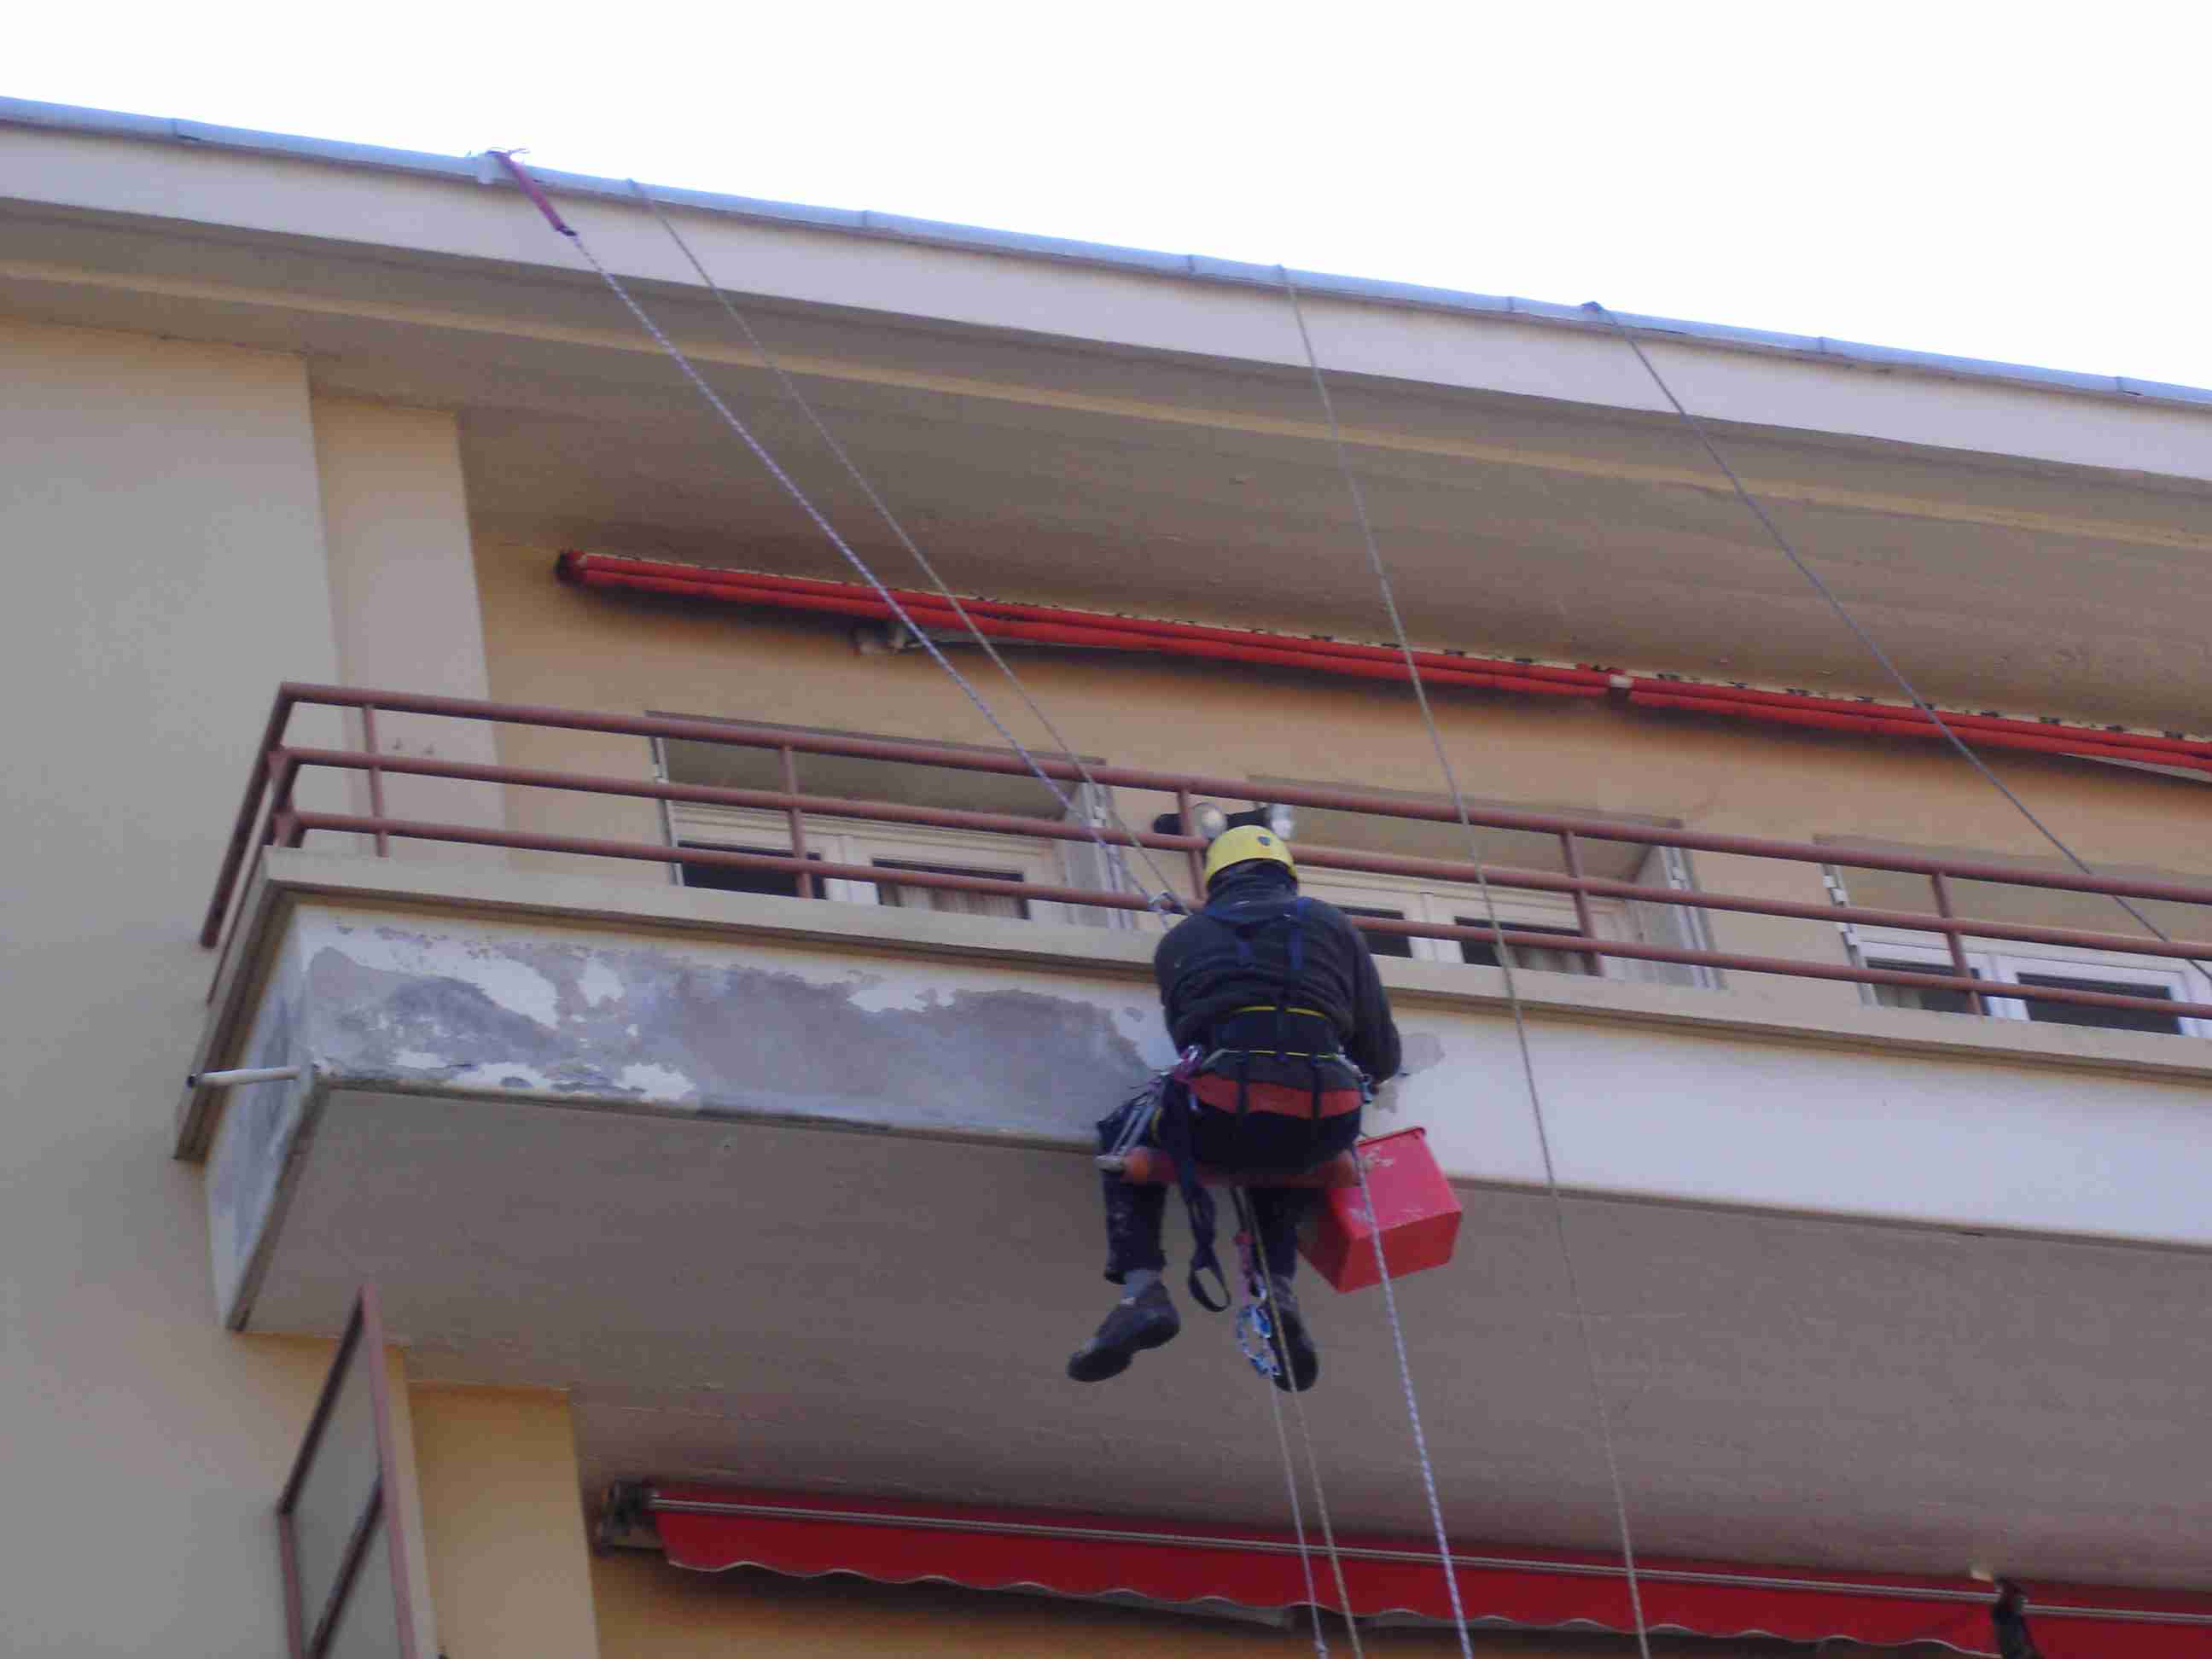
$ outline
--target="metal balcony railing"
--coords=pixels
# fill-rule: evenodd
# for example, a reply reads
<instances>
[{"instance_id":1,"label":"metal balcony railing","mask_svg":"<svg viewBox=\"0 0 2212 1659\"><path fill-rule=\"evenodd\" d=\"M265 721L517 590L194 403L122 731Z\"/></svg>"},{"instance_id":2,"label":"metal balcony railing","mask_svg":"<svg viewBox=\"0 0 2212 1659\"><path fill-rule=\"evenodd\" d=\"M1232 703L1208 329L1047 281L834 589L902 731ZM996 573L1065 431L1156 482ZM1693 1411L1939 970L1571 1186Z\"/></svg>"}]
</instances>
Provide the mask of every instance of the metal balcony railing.
<instances>
[{"instance_id":1,"label":"metal balcony railing","mask_svg":"<svg viewBox=\"0 0 2212 1659\"><path fill-rule=\"evenodd\" d=\"M676 865L729 867L791 876L804 896L817 879L883 882L884 870L808 856L809 817L930 826L1016 837L1090 842L1091 828L1054 820L799 791L796 757L831 756L982 774L1028 776L1025 762L1002 751L680 718L618 715L545 707L287 682L275 697L199 936L205 947L223 946L243 875L261 845L297 846L312 832L370 836L380 855L396 837ZM1570 933L1360 917L1364 932L1796 978L1931 990L1984 996L2212 1020L2212 1004L2054 986L1993 983L1970 975L1966 941L2007 941L2212 963L2212 942L2039 926L1956 914L1951 884L1961 881L2212 907L2212 886L2024 870L2002 864L1644 826L1600 818L1482 807L1467 813L1474 827L1556 837L1562 868L1557 872L1298 843L1302 866L1567 896L1577 923ZM781 812L788 821L791 855L557 835L387 816L384 780L395 775ZM737 788L407 757L378 751L375 720L380 713L441 717L769 751L781 760L782 789ZM1948 941L1953 972L1857 966L1599 937L1592 921L1592 899L1915 931ZM1585 873L1587 842L1612 842L1903 873L1927 878L1932 909L1897 910L1655 886ZM1198 797L1251 800L1379 817L1457 824L1450 805L1347 790L1038 759L1054 779L1171 795L1187 823ZM1111 909L1144 910L1149 900L1127 891L900 868L896 884ZM365 774L369 811L366 815L307 811L295 804L295 781L307 767ZM295 746L287 740L291 714L303 705L358 711L365 745L357 750ZM1193 836L1101 828L1105 842L1183 855L1196 894L1204 842Z\"/></svg>"}]
</instances>

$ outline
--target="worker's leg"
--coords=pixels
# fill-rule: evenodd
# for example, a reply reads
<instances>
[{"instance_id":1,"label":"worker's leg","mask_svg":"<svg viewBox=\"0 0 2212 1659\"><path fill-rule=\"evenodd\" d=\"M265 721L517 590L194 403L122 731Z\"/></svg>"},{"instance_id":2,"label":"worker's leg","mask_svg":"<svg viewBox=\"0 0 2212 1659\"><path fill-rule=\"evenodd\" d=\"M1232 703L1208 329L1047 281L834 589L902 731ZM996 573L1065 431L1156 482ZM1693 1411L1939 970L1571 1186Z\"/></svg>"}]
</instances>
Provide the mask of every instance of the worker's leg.
<instances>
[{"instance_id":1,"label":"worker's leg","mask_svg":"<svg viewBox=\"0 0 2212 1659\"><path fill-rule=\"evenodd\" d=\"M1201 1114L1198 1136L1200 1160L1248 1170L1307 1170L1325 1164L1356 1145L1360 1131L1360 1114L1355 1111L1322 1120L1318 1127L1310 1120L1269 1113L1248 1113L1241 1125L1218 1114ZM1296 1273L1297 1226L1319 1198L1316 1189L1261 1186L1249 1188L1251 1212L1268 1273L1287 1282Z\"/></svg>"},{"instance_id":2,"label":"worker's leg","mask_svg":"<svg viewBox=\"0 0 2212 1659\"><path fill-rule=\"evenodd\" d=\"M1166 1267L1162 1238L1169 1190L1163 1186L1130 1183L1112 1171L1100 1172L1108 1249L1105 1278L1114 1285L1123 1285L1133 1270L1159 1274ZM1150 1103L1133 1101L1097 1123L1098 1146L1102 1155L1124 1146L1132 1111L1150 1111ZM1156 1130L1147 1127L1134 1145L1157 1146Z\"/></svg>"},{"instance_id":3,"label":"worker's leg","mask_svg":"<svg viewBox=\"0 0 2212 1659\"><path fill-rule=\"evenodd\" d=\"M1102 1189L1108 1239L1107 1279L1127 1289L1090 1340L1069 1359L1068 1376L1079 1382L1098 1382L1126 1370L1136 1352L1161 1346L1178 1334L1181 1322L1160 1276L1165 1267L1162 1237L1169 1190L1162 1186L1130 1184L1115 1173L1102 1172ZM1133 1112L1152 1110L1149 1098L1130 1103L1098 1123L1098 1144L1102 1153L1125 1147ZM1155 1146L1154 1131L1147 1128L1136 1144Z\"/></svg>"},{"instance_id":4,"label":"worker's leg","mask_svg":"<svg viewBox=\"0 0 2212 1659\"><path fill-rule=\"evenodd\" d=\"M1275 1327L1279 1334L1282 1370L1276 1385L1303 1393L1318 1381L1319 1354L1293 1288L1298 1225L1321 1198L1316 1189L1256 1186L1249 1189L1251 1213L1269 1281L1269 1291ZM1355 1111L1323 1121L1317 1129L1310 1121L1275 1115L1261 1133L1267 1143L1264 1150L1276 1159L1310 1168L1331 1160L1357 1143L1360 1115Z\"/></svg>"}]
</instances>

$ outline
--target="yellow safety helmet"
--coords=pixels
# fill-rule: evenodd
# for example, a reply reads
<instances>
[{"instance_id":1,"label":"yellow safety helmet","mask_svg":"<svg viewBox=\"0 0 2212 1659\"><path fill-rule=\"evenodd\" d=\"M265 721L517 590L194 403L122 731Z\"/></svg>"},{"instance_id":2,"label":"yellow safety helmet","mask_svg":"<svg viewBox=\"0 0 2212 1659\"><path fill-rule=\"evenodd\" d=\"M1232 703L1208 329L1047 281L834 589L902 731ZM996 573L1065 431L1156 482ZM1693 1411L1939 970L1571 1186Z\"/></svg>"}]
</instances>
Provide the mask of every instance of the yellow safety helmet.
<instances>
[{"instance_id":1,"label":"yellow safety helmet","mask_svg":"<svg viewBox=\"0 0 2212 1659\"><path fill-rule=\"evenodd\" d=\"M1280 864L1296 878L1297 867L1284 840L1271 830L1258 825L1244 824L1230 829L1214 840L1207 848L1203 868L1204 877L1209 887L1218 874L1233 866L1255 860L1265 860Z\"/></svg>"}]
</instances>

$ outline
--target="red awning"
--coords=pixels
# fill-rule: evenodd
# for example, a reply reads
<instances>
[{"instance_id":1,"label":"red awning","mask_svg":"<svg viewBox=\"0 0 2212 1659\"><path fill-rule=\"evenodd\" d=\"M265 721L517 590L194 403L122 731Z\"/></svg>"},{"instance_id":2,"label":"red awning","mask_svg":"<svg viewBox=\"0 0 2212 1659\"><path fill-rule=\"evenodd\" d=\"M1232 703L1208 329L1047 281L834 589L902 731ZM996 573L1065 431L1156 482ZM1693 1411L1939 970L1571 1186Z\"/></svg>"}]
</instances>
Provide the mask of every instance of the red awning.
<instances>
[{"instance_id":1,"label":"red awning","mask_svg":"<svg viewBox=\"0 0 2212 1659\"><path fill-rule=\"evenodd\" d=\"M974 629L1004 641L1227 661L1321 675L1401 681L1410 678L1399 647L977 599L962 599L963 618L938 592L890 590L916 628L954 638ZM1484 658L1455 651L1411 653L1425 684L1529 695L1595 698L1620 696L1632 706L1890 739L1943 743L1943 731L1921 708L1874 700L1624 672L1594 666ZM896 614L880 594L866 585L573 551L562 552L556 568L562 579L585 588L659 593L720 605L790 610L890 622ZM1974 745L2048 753L2199 775L2212 774L2212 742L2116 726L2088 726L2047 717L2010 717L1987 711L1945 710L1942 723Z\"/></svg>"},{"instance_id":2,"label":"red awning","mask_svg":"<svg viewBox=\"0 0 2212 1659\"><path fill-rule=\"evenodd\" d=\"M1079 1597L1124 1593L1165 1602L1219 1601L1269 1610L1310 1601L1293 1537L1266 1528L1137 1522L1064 1512L820 1497L736 1488L647 1486L641 1497L672 1563L710 1572L748 1565L803 1577L842 1571L892 1584L935 1579L980 1589L1034 1588ZM1765 1636L1807 1643L1837 1638L1878 1646L1940 1642L1966 1654L1992 1655L1990 1587L1969 1580L1848 1573L1656 1558L1638 1563L1646 1626L1706 1637ZM1454 1553L1467 1617L1540 1628L1580 1625L1622 1632L1634 1628L1620 1559L1598 1553L1459 1545ZM2039 1583L2030 1587L2032 1621L2046 1659L2212 1659L2212 1596ZM1355 1614L1399 1613L1449 1621L1451 1604L1436 1556L1413 1540L1340 1537L1346 1587ZM1315 1540L1316 1592L1322 1606L1340 1612L1333 1576Z\"/></svg>"}]
</instances>

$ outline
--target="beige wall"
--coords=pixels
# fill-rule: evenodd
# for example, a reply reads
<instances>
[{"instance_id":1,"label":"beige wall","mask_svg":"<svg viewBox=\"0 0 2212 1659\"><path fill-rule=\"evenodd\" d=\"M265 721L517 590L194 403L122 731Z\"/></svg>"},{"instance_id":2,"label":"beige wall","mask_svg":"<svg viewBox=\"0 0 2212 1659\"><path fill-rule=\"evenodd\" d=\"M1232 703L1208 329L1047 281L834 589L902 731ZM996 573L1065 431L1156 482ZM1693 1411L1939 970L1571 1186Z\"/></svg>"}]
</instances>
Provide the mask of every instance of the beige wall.
<instances>
[{"instance_id":1,"label":"beige wall","mask_svg":"<svg viewBox=\"0 0 2212 1659\"><path fill-rule=\"evenodd\" d=\"M455 416L450 413L317 397L312 412L340 678L347 684L459 697L484 697L488 682ZM495 758L490 732L480 724L385 712L375 718L380 751L477 763ZM501 807L496 789L386 775L381 787L386 814L477 824L497 824ZM408 857L481 857L484 854L434 842L399 841L393 851ZM369 810L365 781L356 776L347 791L354 811ZM357 742L362 732L357 715L347 723Z\"/></svg>"},{"instance_id":2,"label":"beige wall","mask_svg":"<svg viewBox=\"0 0 2212 1659\"><path fill-rule=\"evenodd\" d=\"M489 1389L416 1388L411 1400L429 1574L444 1650L453 1659L595 1659L599 1648L573 1433L567 1398L558 1394Z\"/></svg>"},{"instance_id":3,"label":"beige wall","mask_svg":"<svg viewBox=\"0 0 2212 1659\"><path fill-rule=\"evenodd\" d=\"M0 512L15 592L0 609L0 696L10 714L9 766L0 776L0 843L10 850L0 1051L0 1430L14 1502L0 1519L0 1644L14 1654L276 1654L283 1640L270 1512L324 1362L315 1352L233 1338L217 1327L210 1304L200 1170L170 1160L168 1116L200 1027L210 960L192 936L275 679L331 677L336 668L305 375L296 360L128 337L0 325Z\"/></svg>"}]
</instances>

